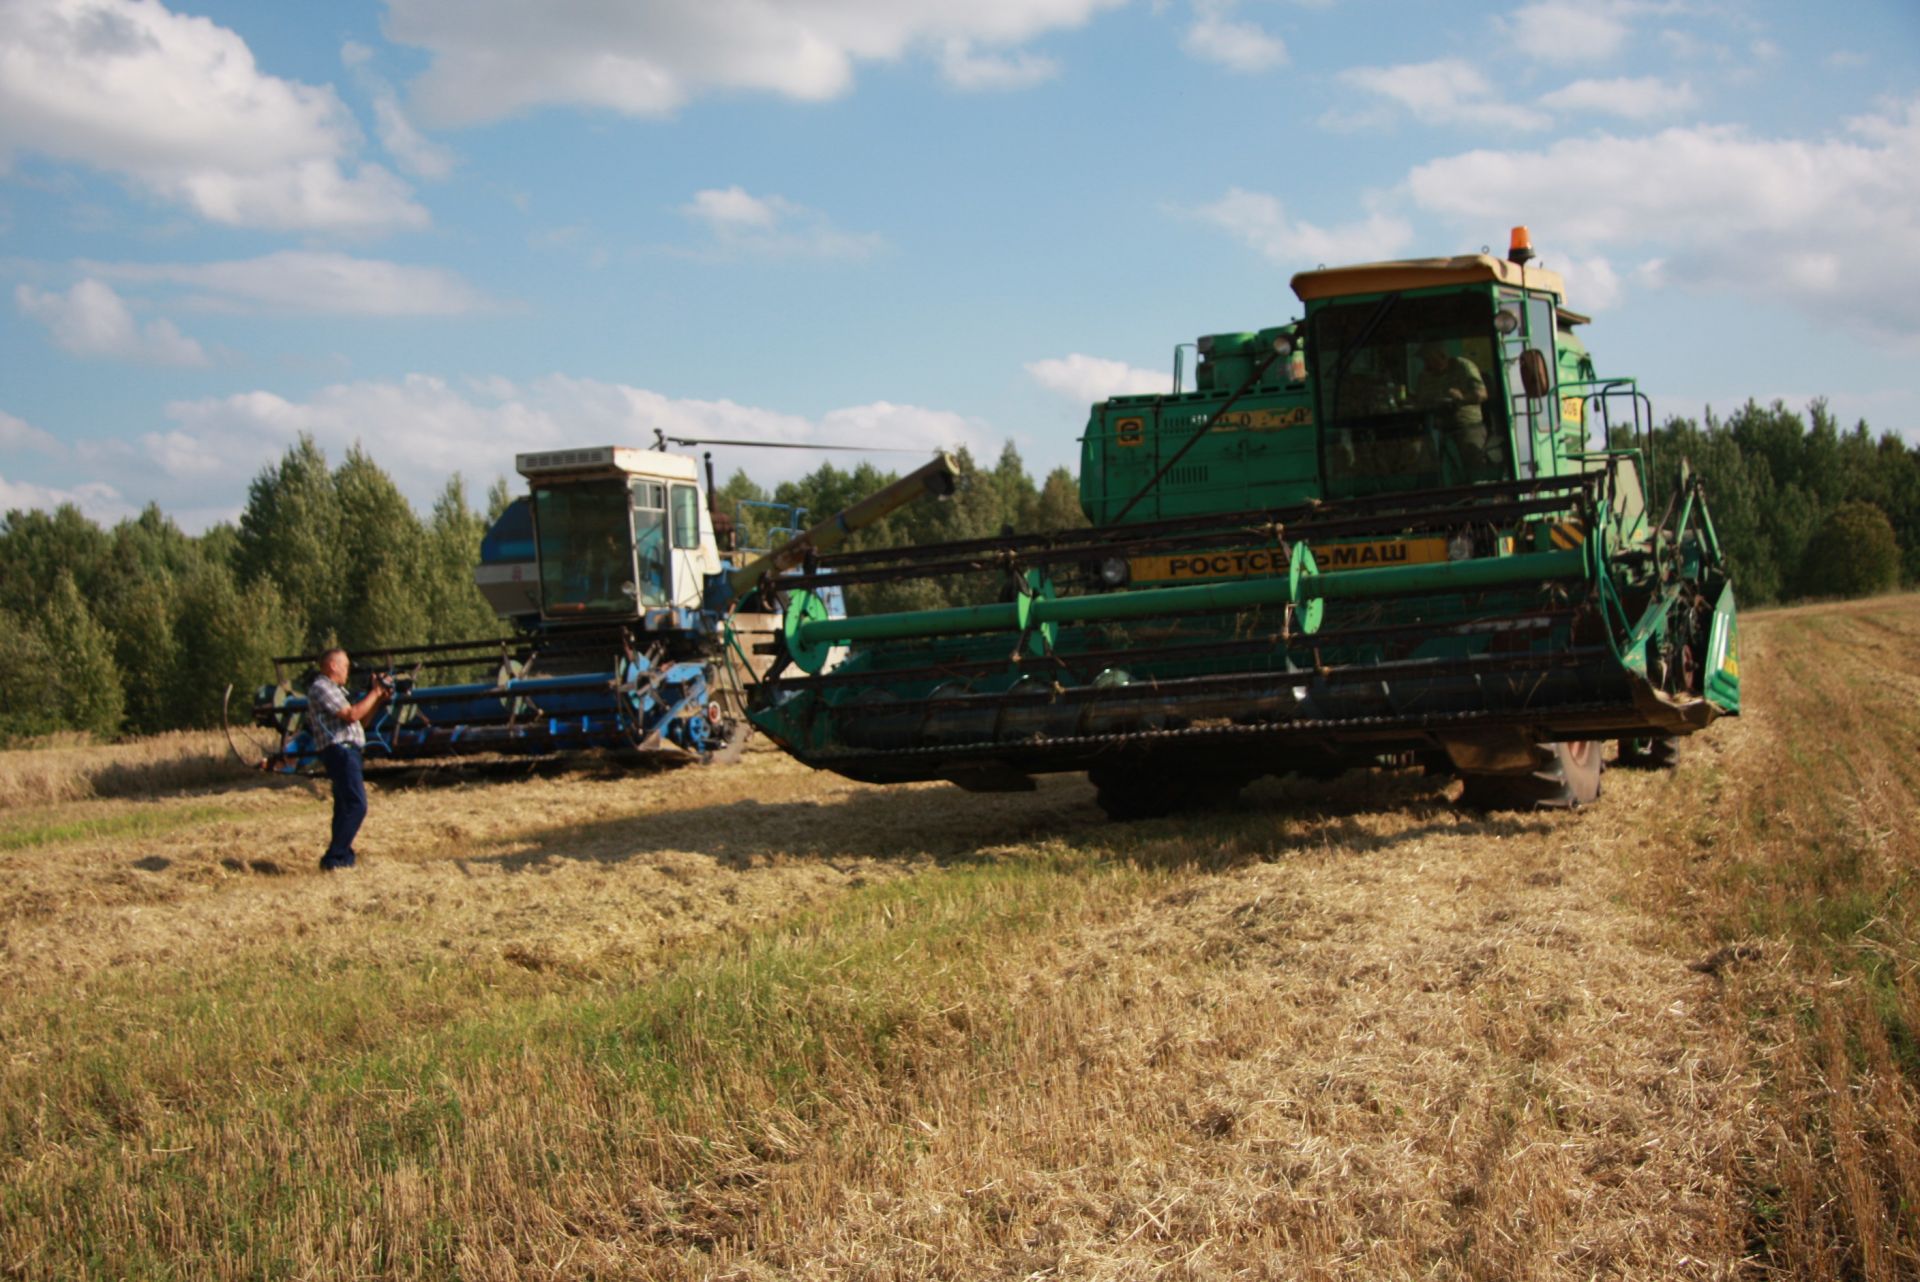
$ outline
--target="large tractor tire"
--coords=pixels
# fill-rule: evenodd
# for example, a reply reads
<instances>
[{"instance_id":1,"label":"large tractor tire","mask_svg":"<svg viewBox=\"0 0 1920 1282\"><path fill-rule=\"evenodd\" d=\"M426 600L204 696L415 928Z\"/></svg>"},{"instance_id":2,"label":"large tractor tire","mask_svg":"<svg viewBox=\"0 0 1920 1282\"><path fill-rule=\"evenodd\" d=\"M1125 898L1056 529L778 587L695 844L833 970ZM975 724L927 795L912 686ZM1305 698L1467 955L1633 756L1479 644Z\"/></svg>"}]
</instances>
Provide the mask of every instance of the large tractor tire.
<instances>
[{"instance_id":1,"label":"large tractor tire","mask_svg":"<svg viewBox=\"0 0 1920 1282\"><path fill-rule=\"evenodd\" d=\"M1465 774L1461 805L1483 811L1508 810L1569 809L1593 803L1599 798L1604 764L1601 740L1538 744L1536 769L1530 773L1504 774Z\"/></svg>"},{"instance_id":2,"label":"large tractor tire","mask_svg":"<svg viewBox=\"0 0 1920 1282\"><path fill-rule=\"evenodd\" d=\"M1619 740L1616 764L1624 767L1653 770L1671 769L1677 764L1681 749L1681 737L1672 735L1656 735L1643 738Z\"/></svg>"}]
</instances>

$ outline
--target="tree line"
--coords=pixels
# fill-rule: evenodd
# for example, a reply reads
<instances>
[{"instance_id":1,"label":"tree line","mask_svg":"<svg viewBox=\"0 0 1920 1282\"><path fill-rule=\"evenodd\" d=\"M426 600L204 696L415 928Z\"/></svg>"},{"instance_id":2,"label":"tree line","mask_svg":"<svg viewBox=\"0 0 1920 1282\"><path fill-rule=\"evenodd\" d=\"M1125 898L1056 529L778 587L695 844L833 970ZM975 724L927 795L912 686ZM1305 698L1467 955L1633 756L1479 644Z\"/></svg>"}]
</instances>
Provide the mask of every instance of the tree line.
<instances>
[{"instance_id":1,"label":"tree line","mask_svg":"<svg viewBox=\"0 0 1920 1282\"><path fill-rule=\"evenodd\" d=\"M1863 420L1844 433L1824 400L1815 399L1804 416L1777 401L1764 407L1750 401L1730 417L1669 418L1652 433L1656 494L1671 495L1683 459L1704 479L1710 513L1722 548L1731 559L1736 590L1743 603L1759 605L1810 597L1864 595L1920 582L1920 449L1891 432L1875 437Z\"/></svg>"},{"instance_id":2,"label":"tree line","mask_svg":"<svg viewBox=\"0 0 1920 1282\"><path fill-rule=\"evenodd\" d=\"M356 446L335 466L308 437L253 479L239 519L190 536L154 505L108 529L68 505L53 511L11 511L0 529L0 744L71 729L103 737L218 724L227 686L243 699L273 675L273 658L340 644L351 650L498 636L504 628L471 582L482 536L514 494L502 477L476 508L456 474L422 516L366 451ZM1843 433L1823 401L1803 413L1750 403L1729 417L1669 418L1652 432L1656 492L1671 495L1683 458L1704 478L1715 527L1745 605L1878 591L1920 581L1920 449L1891 434L1874 437L1864 422ZM949 502L909 504L854 538L853 547L897 546L1084 525L1074 476L1062 467L1036 482L1010 443L990 468L962 455L964 482ZM738 506L743 499L792 505L818 522L896 478L865 462L847 471L829 464L767 490L741 469L718 491L718 510L743 512L742 542L764 544L780 516L773 509ZM973 576L954 580L921 579L856 590L855 610L930 608L985 600L997 586Z\"/></svg>"},{"instance_id":3,"label":"tree line","mask_svg":"<svg viewBox=\"0 0 1920 1282\"><path fill-rule=\"evenodd\" d=\"M0 527L0 742L10 742L68 729L104 737L219 724L227 686L250 705L253 689L273 678L273 658L340 644L352 648L400 637L422 642L493 635L500 626L470 579L490 514L470 507L461 478L451 478L423 520L368 453L356 447L334 468L308 437L255 477L239 520L191 537L154 505L108 530L67 504L54 511L11 511ZM504 508L508 491L501 481L488 501Z\"/></svg>"}]
</instances>

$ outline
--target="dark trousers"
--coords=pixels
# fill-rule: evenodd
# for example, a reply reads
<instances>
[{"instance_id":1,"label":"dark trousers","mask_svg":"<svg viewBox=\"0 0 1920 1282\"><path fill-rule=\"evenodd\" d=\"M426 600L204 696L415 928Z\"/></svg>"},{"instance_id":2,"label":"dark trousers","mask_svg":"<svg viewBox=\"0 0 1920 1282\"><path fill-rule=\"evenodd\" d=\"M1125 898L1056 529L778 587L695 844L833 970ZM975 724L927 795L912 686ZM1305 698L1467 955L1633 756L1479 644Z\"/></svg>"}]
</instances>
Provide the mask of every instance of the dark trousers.
<instances>
[{"instance_id":1,"label":"dark trousers","mask_svg":"<svg viewBox=\"0 0 1920 1282\"><path fill-rule=\"evenodd\" d=\"M355 861L354 840L368 811L360 751L353 746L334 744L321 751L321 760L332 783L333 805L330 843L321 861L323 867L351 867Z\"/></svg>"}]
</instances>

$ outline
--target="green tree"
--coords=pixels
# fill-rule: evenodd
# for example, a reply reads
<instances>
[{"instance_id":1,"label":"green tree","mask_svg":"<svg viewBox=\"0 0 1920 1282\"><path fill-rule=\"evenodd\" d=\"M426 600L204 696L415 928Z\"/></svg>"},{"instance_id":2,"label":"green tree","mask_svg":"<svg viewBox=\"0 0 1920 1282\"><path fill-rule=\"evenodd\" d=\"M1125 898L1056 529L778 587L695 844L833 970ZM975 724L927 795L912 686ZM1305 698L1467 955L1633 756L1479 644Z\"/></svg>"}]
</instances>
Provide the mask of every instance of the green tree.
<instances>
[{"instance_id":1,"label":"green tree","mask_svg":"<svg viewBox=\"0 0 1920 1282\"><path fill-rule=\"evenodd\" d=\"M499 635L504 627L474 583L473 573L480 556L480 545L491 522L468 506L462 477L455 473L439 495L425 528L424 587L430 617L426 635L420 639L437 643L469 640Z\"/></svg>"},{"instance_id":2,"label":"green tree","mask_svg":"<svg viewBox=\"0 0 1920 1282\"><path fill-rule=\"evenodd\" d=\"M517 496L507 477L499 475L488 489L487 498L486 519L489 526L496 521Z\"/></svg>"},{"instance_id":3,"label":"green tree","mask_svg":"<svg viewBox=\"0 0 1920 1282\"><path fill-rule=\"evenodd\" d=\"M54 697L63 728L87 732L103 739L119 735L125 709L120 675L114 661L112 640L105 629L92 617L72 574L62 569L56 577L53 588L35 625L43 639L51 663L45 674L54 687Z\"/></svg>"},{"instance_id":4,"label":"green tree","mask_svg":"<svg viewBox=\"0 0 1920 1282\"><path fill-rule=\"evenodd\" d=\"M1844 497L1841 447L1837 424L1824 398L1816 398L1809 404L1807 417L1808 425L1802 445L1800 483L1815 495L1823 508L1837 504Z\"/></svg>"},{"instance_id":5,"label":"green tree","mask_svg":"<svg viewBox=\"0 0 1920 1282\"><path fill-rule=\"evenodd\" d=\"M121 522L113 528L108 556L111 574L119 581L167 580L179 577L202 555L194 540L185 535L171 518L166 516L157 505L150 503L135 517Z\"/></svg>"},{"instance_id":6,"label":"green tree","mask_svg":"<svg viewBox=\"0 0 1920 1282\"><path fill-rule=\"evenodd\" d=\"M768 502L768 492L750 478L743 469L737 469L713 497L714 510L725 520L739 522L735 534L736 546L743 548L764 548L769 545L768 533L779 521L770 510L750 508L743 510L739 506L743 501Z\"/></svg>"},{"instance_id":7,"label":"green tree","mask_svg":"<svg viewBox=\"0 0 1920 1282\"><path fill-rule=\"evenodd\" d=\"M429 624L423 530L411 507L392 480L358 444L350 450L333 478L340 519L337 549L341 572L341 599L332 626L340 644L351 650L370 650L378 646L403 646L424 643Z\"/></svg>"},{"instance_id":8,"label":"green tree","mask_svg":"<svg viewBox=\"0 0 1920 1282\"><path fill-rule=\"evenodd\" d=\"M171 685L177 670L173 620L176 609L171 578L148 577L139 579L119 593L110 618L114 660L122 679L127 730L144 735L173 728L171 713L174 700Z\"/></svg>"},{"instance_id":9,"label":"green tree","mask_svg":"<svg viewBox=\"0 0 1920 1282\"><path fill-rule=\"evenodd\" d=\"M166 686L174 669L172 623L175 610L174 586L202 556L199 546L151 503L137 517L121 522L112 530L108 569L88 603L93 614L111 635L115 662L121 676L125 698L126 729L138 733L152 733L169 728L168 711L170 696Z\"/></svg>"},{"instance_id":10,"label":"green tree","mask_svg":"<svg viewBox=\"0 0 1920 1282\"><path fill-rule=\"evenodd\" d=\"M1802 579L1810 593L1856 597L1892 590L1899 582L1902 556L1890 522L1880 508L1861 502L1840 503L1825 519L1806 548Z\"/></svg>"},{"instance_id":11,"label":"green tree","mask_svg":"<svg viewBox=\"0 0 1920 1282\"><path fill-rule=\"evenodd\" d=\"M264 469L250 485L248 501L241 514L234 551L233 569L240 584L262 579L272 582L309 630L309 638L316 646L341 633L346 615L346 562L342 556L342 515L334 480L325 458L311 436L303 433L278 464Z\"/></svg>"},{"instance_id":12,"label":"green tree","mask_svg":"<svg viewBox=\"0 0 1920 1282\"><path fill-rule=\"evenodd\" d=\"M1022 532L1044 532L1085 528L1089 523L1080 502L1079 486L1075 475L1065 467L1059 467L1050 472L1029 502L1023 506L1018 524Z\"/></svg>"},{"instance_id":13,"label":"green tree","mask_svg":"<svg viewBox=\"0 0 1920 1282\"><path fill-rule=\"evenodd\" d=\"M223 696L230 683L234 690L235 715L243 717L254 690L276 679L275 657L299 654L305 647L305 623L269 578L256 579L241 590L225 565L204 561L187 576L180 589L181 606L176 623L175 669L168 686L171 694L170 721L177 726L212 726L220 723ZM300 673L287 672L289 680Z\"/></svg>"},{"instance_id":14,"label":"green tree","mask_svg":"<svg viewBox=\"0 0 1920 1282\"><path fill-rule=\"evenodd\" d=\"M229 522L220 522L212 526L194 541L196 551L202 559L218 563L231 570L237 571L240 561L240 539L237 527Z\"/></svg>"},{"instance_id":15,"label":"green tree","mask_svg":"<svg viewBox=\"0 0 1920 1282\"><path fill-rule=\"evenodd\" d=\"M11 510L0 524L0 607L32 617L42 608L61 571L71 575L85 596L94 595L108 566L111 543L105 531L71 504L63 504L53 512Z\"/></svg>"},{"instance_id":16,"label":"green tree","mask_svg":"<svg viewBox=\"0 0 1920 1282\"><path fill-rule=\"evenodd\" d=\"M54 662L41 633L29 620L6 609L0 609L0 718L0 744L6 744L59 730L62 724L56 685L51 675Z\"/></svg>"}]
</instances>

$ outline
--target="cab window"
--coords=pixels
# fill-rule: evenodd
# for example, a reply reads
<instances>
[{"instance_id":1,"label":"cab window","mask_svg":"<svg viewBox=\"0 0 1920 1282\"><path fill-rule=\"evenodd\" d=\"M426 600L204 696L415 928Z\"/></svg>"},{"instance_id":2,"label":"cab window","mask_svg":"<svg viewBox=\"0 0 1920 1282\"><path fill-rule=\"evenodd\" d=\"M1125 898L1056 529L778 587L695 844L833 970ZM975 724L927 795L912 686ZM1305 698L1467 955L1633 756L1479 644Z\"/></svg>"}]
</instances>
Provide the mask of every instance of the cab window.
<instances>
[{"instance_id":1,"label":"cab window","mask_svg":"<svg viewBox=\"0 0 1920 1282\"><path fill-rule=\"evenodd\" d=\"M693 486L675 485L672 489L672 535L674 548L684 550L697 549L700 545L699 512L697 490Z\"/></svg>"},{"instance_id":2,"label":"cab window","mask_svg":"<svg viewBox=\"0 0 1920 1282\"><path fill-rule=\"evenodd\" d=\"M1556 401L1550 384L1542 395L1529 395L1521 366L1526 359L1550 382L1556 361L1552 307L1544 298L1523 299L1513 294L1503 300L1503 308L1521 322L1502 338L1502 359L1511 396L1511 415L1518 476L1525 478L1541 474L1540 451L1550 443L1546 439L1556 424Z\"/></svg>"},{"instance_id":3,"label":"cab window","mask_svg":"<svg viewBox=\"0 0 1920 1282\"><path fill-rule=\"evenodd\" d=\"M666 487L658 482L635 480L631 485L634 537L639 572L638 599L643 606L661 606L670 603L670 581L666 502Z\"/></svg>"},{"instance_id":4,"label":"cab window","mask_svg":"<svg viewBox=\"0 0 1920 1282\"><path fill-rule=\"evenodd\" d=\"M537 539L543 611L550 616L622 612L632 609L634 584L634 541L625 489L616 481L554 485L537 489L533 495L534 523Z\"/></svg>"},{"instance_id":5,"label":"cab window","mask_svg":"<svg viewBox=\"0 0 1920 1282\"><path fill-rule=\"evenodd\" d=\"M1416 297L1389 295L1372 301L1328 305L1315 315L1310 343L1321 410L1323 466L1330 498L1441 487L1505 478L1513 474L1506 453L1506 407L1499 393L1491 299L1478 291Z\"/></svg>"}]
</instances>

